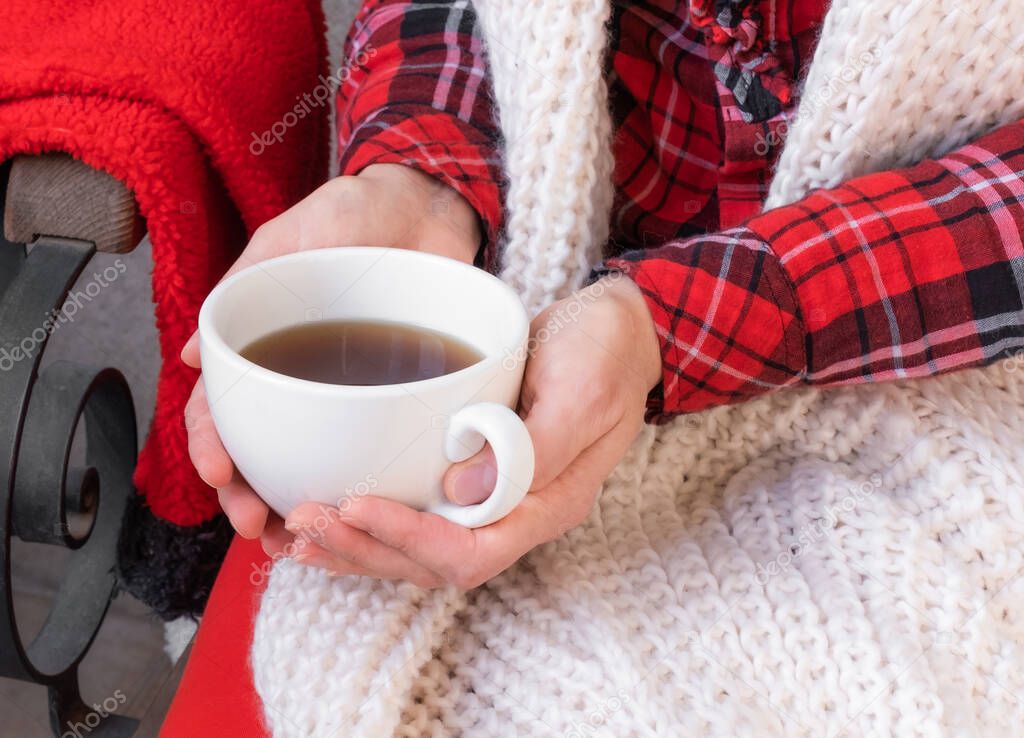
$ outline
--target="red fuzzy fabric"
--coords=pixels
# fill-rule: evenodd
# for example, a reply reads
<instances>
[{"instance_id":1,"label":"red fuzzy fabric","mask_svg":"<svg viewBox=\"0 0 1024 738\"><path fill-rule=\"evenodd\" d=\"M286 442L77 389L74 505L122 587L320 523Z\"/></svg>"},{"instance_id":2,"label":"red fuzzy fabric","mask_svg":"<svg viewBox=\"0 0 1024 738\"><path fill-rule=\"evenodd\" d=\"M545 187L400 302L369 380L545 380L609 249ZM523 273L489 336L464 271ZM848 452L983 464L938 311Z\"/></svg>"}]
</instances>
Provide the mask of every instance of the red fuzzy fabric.
<instances>
[{"instance_id":1,"label":"red fuzzy fabric","mask_svg":"<svg viewBox=\"0 0 1024 738\"><path fill-rule=\"evenodd\" d=\"M328 106L299 103L327 79L323 17L317 0L220 0L210 3L187 0L98 0L82 3L59 0L4 0L0 5L0 162L15 155L55 151L65 152L124 181L134 192L153 244L153 289L163 362L154 421L136 473L136 483L156 517L186 527L209 520L219 511L215 493L198 478L188 458L183 410L198 373L181 364L178 353L195 328L201 301L256 227L288 207L324 179L328 155ZM259 146L254 138L285 122L281 141ZM126 331L134 317L125 316Z\"/></svg>"}]
</instances>

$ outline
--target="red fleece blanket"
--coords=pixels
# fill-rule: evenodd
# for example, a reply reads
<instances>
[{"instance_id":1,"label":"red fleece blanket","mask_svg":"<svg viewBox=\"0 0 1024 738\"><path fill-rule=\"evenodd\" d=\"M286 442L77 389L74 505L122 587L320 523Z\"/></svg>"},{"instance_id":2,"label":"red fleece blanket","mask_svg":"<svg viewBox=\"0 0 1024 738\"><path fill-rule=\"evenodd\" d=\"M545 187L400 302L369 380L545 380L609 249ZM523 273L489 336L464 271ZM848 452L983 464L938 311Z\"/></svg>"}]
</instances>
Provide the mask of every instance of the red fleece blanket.
<instances>
[{"instance_id":1,"label":"red fleece blanket","mask_svg":"<svg viewBox=\"0 0 1024 738\"><path fill-rule=\"evenodd\" d=\"M198 478L188 460L182 410L197 374L180 363L178 353L195 326L202 300L244 241L244 234L290 205L323 180L327 158L327 105L302 96L321 86L326 60L320 3L302 0L220 0L211 4L188 0L103 0L79 4L58 0L4 0L0 8L0 161L25 152L64 151L122 180L134 191L154 247L153 290L163 360L154 422L140 459L135 482L158 518L186 527L205 522L218 512L216 495Z\"/></svg>"}]
</instances>

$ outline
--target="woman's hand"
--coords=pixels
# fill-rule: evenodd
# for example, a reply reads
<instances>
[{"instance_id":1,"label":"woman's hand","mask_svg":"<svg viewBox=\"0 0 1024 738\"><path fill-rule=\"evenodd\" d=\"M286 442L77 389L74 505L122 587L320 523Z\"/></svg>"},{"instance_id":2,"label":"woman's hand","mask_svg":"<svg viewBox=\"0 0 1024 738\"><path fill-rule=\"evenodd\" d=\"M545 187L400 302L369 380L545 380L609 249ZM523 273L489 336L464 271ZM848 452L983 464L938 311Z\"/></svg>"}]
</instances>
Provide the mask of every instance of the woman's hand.
<instances>
[{"instance_id":1,"label":"woman's hand","mask_svg":"<svg viewBox=\"0 0 1024 738\"><path fill-rule=\"evenodd\" d=\"M289 553L302 563L324 567L337 574L356 574L408 580L425 587L453 584L461 588L473 588L497 575L537 545L552 540L586 519L601 485L621 459L642 426L647 394L660 380L661 358L653 323L639 289L625 276L611 275L542 311L531 325L530 352L519 407L535 446L536 472L531 492L515 510L499 522L475 530L463 528L433 514L418 512L393 501L369 496L348 499L340 509L309 502L290 513L285 527L299 538L289 550L287 540L265 541L272 549ZM487 448L472 459L453 466L445 477L445 493L454 502L467 505L484 499L493 487L495 475L494 457Z\"/></svg>"},{"instance_id":2,"label":"woman's hand","mask_svg":"<svg viewBox=\"0 0 1024 738\"><path fill-rule=\"evenodd\" d=\"M225 277L262 260L298 251L336 246L357 245L398 247L430 252L472 263L480 245L481 231L478 217L469 204L452 189L417 170L398 164L371 165L356 177L339 177L325 184L295 206L258 228L244 251ZM196 384L185 411L190 457L201 478L218 491L219 502L238 533L248 539L264 535L277 544L289 537L276 517L237 473L214 428L202 379ZM182 351L182 361L193 367L201 367L197 335L193 335Z\"/></svg>"}]
</instances>

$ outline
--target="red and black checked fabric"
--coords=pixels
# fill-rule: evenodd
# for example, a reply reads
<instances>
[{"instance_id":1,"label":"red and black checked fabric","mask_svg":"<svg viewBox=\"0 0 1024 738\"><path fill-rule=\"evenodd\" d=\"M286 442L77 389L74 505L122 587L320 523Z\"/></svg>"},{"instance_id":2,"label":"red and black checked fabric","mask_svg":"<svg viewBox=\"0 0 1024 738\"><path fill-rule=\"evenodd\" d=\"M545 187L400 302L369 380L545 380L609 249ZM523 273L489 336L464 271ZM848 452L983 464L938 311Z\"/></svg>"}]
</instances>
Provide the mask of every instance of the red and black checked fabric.
<instances>
[{"instance_id":1,"label":"red and black checked fabric","mask_svg":"<svg viewBox=\"0 0 1024 738\"><path fill-rule=\"evenodd\" d=\"M757 213L768 191L770 168L779 153L794 106L794 83L810 55L824 11L824 0L718 0L724 9L734 2L749 7L734 14L743 21L731 29L725 9L714 18L708 17L707 0L693 0L694 14L685 2L613 2L611 55L608 64L609 94L616 132L614 142L616 199L612 216L612 252L649 246L734 225ZM499 135L478 25L469 1L417 3L405 0L373 0L365 3L354 24L343 55L351 64L337 99L342 174L353 174L372 163L402 163L424 169L457 189L477 209L493 244L501 225Z\"/></svg>"},{"instance_id":2,"label":"red and black checked fabric","mask_svg":"<svg viewBox=\"0 0 1024 738\"><path fill-rule=\"evenodd\" d=\"M935 161L925 161L911 168L858 177L834 189L816 191L798 203L769 211L736 229L674 242L652 251L636 251L609 261L605 267L626 272L643 290L656 323L663 353L663 384L650 406L655 415L695 410L744 399L800 381L832 385L924 376L989 362L1024 347L1024 125L1016 123L1001 128Z\"/></svg>"},{"instance_id":3,"label":"red and black checked fabric","mask_svg":"<svg viewBox=\"0 0 1024 738\"><path fill-rule=\"evenodd\" d=\"M615 3L608 75L615 126L616 194L607 268L624 271L640 285L658 329L663 359L663 382L651 397L650 419L741 400L797 382L836 384L919 376L985 363L1024 346L1024 246L1024 126L1009 125L943 158L903 170L868 175L782 208L758 215L795 105L796 85L824 13L823 0L691 0L687 3L649 2ZM363 49L374 52L339 91L339 122L343 173L355 173L372 162L396 162L418 167L442 179L471 202L485 223L490 257L501 226L501 175L495 118L479 31L468 3L377 0L364 6L349 42L348 59Z\"/></svg>"},{"instance_id":4,"label":"red and black checked fabric","mask_svg":"<svg viewBox=\"0 0 1024 738\"><path fill-rule=\"evenodd\" d=\"M395 163L413 166L440 179L465 197L481 217L486 241L485 264L493 264L493 250L502 221L502 177L493 99L484 59L480 30L468 2L427 3L387 0L365 2L346 41L337 104L341 174L355 174L371 164Z\"/></svg>"},{"instance_id":5,"label":"red and black checked fabric","mask_svg":"<svg viewBox=\"0 0 1024 738\"><path fill-rule=\"evenodd\" d=\"M760 211L770 183L770 171L780 151L795 107L796 83L810 55L824 14L824 0L783 0L760 2L745 0L693 0L686 2L615 2L612 23L612 50L608 80L613 118L616 196L612 214L612 250L658 246L668 240L733 227Z\"/></svg>"}]
</instances>

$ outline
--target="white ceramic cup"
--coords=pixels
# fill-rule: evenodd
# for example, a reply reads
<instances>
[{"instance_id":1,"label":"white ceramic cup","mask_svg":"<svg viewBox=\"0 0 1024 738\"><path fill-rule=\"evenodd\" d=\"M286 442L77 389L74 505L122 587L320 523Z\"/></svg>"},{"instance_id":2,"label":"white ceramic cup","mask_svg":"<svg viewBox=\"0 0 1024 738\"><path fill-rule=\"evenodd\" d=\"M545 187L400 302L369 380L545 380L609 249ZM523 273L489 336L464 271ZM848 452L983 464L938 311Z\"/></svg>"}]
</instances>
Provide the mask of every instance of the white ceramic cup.
<instances>
[{"instance_id":1,"label":"white ceramic cup","mask_svg":"<svg viewBox=\"0 0 1024 738\"><path fill-rule=\"evenodd\" d=\"M505 516L523 499L532 481L535 460L531 440L521 419L514 413L525 364L529 319L521 302L510 288L487 272L448 258L399 249L346 247L301 252L258 263L221 282L204 301L199 319L203 379L216 429L235 465L255 491L282 517L303 501L341 505L352 495L373 494L438 514L464 527L485 526ZM483 360L460 371L412 383L371 386L345 386L312 382L272 372L243 358L238 352L260 336L306 321L334 319L379 320L425 327L459 338L483 353ZM479 504L461 506L445 501L441 479L451 463L467 459L482 448L486 439L497 461L497 483L491 495Z\"/></svg>"}]
</instances>

